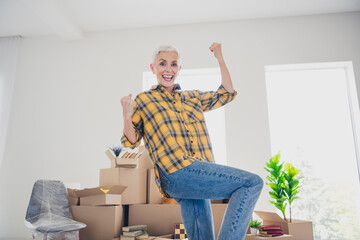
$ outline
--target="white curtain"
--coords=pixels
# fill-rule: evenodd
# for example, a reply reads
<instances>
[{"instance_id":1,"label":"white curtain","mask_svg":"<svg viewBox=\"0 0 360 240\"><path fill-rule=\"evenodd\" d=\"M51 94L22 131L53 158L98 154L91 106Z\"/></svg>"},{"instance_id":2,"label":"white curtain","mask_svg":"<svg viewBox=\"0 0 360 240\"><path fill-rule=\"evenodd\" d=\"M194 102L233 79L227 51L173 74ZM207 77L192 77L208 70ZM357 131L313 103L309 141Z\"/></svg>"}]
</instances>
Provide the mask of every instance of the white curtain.
<instances>
[{"instance_id":1,"label":"white curtain","mask_svg":"<svg viewBox=\"0 0 360 240\"><path fill-rule=\"evenodd\" d=\"M1 169L5 149L7 129L8 125L9 118L14 85L15 80L16 76L16 71L18 51L21 37L0 37L0 167Z\"/></svg>"}]
</instances>

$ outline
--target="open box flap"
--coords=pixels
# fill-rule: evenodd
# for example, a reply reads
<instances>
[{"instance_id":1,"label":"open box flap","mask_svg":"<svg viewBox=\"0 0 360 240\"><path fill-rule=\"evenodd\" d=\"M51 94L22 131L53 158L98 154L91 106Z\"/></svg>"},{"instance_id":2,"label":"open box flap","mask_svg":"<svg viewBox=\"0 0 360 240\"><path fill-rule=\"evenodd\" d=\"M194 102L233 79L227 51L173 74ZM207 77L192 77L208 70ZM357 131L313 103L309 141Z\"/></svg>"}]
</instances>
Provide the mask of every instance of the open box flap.
<instances>
[{"instance_id":1,"label":"open box flap","mask_svg":"<svg viewBox=\"0 0 360 240\"><path fill-rule=\"evenodd\" d=\"M114 154L112 153L113 152L108 149L105 153L108 157L111 161L112 160L116 158Z\"/></svg>"},{"instance_id":2,"label":"open box flap","mask_svg":"<svg viewBox=\"0 0 360 240\"><path fill-rule=\"evenodd\" d=\"M77 192L78 190L77 189L73 189L67 188L68 195L69 197L73 197L77 198L78 197Z\"/></svg>"},{"instance_id":3,"label":"open box flap","mask_svg":"<svg viewBox=\"0 0 360 240\"><path fill-rule=\"evenodd\" d=\"M126 190L127 186L119 185L115 185L113 187L112 185L109 189L109 192L106 194L121 194ZM107 189L107 187L105 186L101 188Z\"/></svg>"},{"instance_id":4,"label":"open box flap","mask_svg":"<svg viewBox=\"0 0 360 240\"><path fill-rule=\"evenodd\" d=\"M272 212L258 211L254 211L256 215L257 215L262 219L268 221L278 222L282 223L286 223L286 221L276 213Z\"/></svg>"},{"instance_id":5,"label":"open box flap","mask_svg":"<svg viewBox=\"0 0 360 240\"><path fill-rule=\"evenodd\" d=\"M76 191L77 195L80 197L90 196L94 195L111 194L122 194L122 192L124 192L127 187L127 186L118 185L114 185L112 186L104 186L93 188L84 188L86 189ZM106 193L102 190L108 190L108 192Z\"/></svg>"}]
</instances>

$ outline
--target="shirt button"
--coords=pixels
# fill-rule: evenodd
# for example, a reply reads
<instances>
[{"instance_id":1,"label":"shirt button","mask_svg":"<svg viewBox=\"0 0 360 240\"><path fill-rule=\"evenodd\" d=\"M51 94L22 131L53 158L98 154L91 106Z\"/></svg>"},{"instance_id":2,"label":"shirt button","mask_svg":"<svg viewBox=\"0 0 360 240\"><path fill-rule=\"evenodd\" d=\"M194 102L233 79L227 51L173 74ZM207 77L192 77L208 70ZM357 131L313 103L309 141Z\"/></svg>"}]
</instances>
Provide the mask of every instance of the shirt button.
<instances>
[{"instance_id":1,"label":"shirt button","mask_svg":"<svg viewBox=\"0 0 360 240\"><path fill-rule=\"evenodd\" d=\"M193 140L191 140L191 143L193 143Z\"/></svg>"},{"instance_id":2,"label":"shirt button","mask_svg":"<svg viewBox=\"0 0 360 240\"><path fill-rule=\"evenodd\" d=\"M176 111L179 113L180 113L180 111Z\"/></svg>"},{"instance_id":3,"label":"shirt button","mask_svg":"<svg viewBox=\"0 0 360 240\"><path fill-rule=\"evenodd\" d=\"M189 130L186 131L189 132Z\"/></svg>"},{"instance_id":4,"label":"shirt button","mask_svg":"<svg viewBox=\"0 0 360 240\"><path fill-rule=\"evenodd\" d=\"M193 155L195 155L195 152L193 152Z\"/></svg>"},{"instance_id":5,"label":"shirt button","mask_svg":"<svg viewBox=\"0 0 360 240\"><path fill-rule=\"evenodd\" d=\"M175 100L173 103L176 104Z\"/></svg>"}]
</instances>

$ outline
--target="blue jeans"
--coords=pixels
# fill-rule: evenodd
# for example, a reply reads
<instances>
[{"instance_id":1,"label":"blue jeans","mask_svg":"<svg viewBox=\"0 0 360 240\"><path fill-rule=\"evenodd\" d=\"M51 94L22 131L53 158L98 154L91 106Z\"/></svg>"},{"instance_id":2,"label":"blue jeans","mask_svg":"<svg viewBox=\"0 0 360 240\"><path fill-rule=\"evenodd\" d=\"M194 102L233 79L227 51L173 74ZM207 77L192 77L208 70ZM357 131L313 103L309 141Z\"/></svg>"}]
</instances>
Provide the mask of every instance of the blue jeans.
<instances>
[{"instance_id":1,"label":"blue jeans","mask_svg":"<svg viewBox=\"0 0 360 240\"><path fill-rule=\"evenodd\" d=\"M249 172L235 168L207 162L197 161L188 166L168 175L159 168L161 183L162 188L176 200L181 205L181 215L189 240L215 240L214 229L210 199L221 199L230 198L230 200L223 219L222 225L217 240L240 240L244 239L254 208L263 186L263 180L258 176Z\"/></svg>"}]
</instances>

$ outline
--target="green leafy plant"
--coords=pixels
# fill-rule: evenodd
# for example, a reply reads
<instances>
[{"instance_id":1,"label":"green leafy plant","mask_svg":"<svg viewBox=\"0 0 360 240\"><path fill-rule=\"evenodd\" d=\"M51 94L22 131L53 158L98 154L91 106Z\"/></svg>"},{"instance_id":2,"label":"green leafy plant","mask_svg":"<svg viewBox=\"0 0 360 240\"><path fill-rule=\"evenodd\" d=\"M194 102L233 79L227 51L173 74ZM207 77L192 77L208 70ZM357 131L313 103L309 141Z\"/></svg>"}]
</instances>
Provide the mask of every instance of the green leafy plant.
<instances>
[{"instance_id":1,"label":"green leafy plant","mask_svg":"<svg viewBox=\"0 0 360 240\"><path fill-rule=\"evenodd\" d=\"M300 171L294 167L291 163L286 163L284 166L285 172L284 170L283 174L286 180L286 183L284 187L284 191L286 195L286 198L289 204L290 218L290 223L292 218L291 212L292 213L291 209L291 205L294 200L300 198L296 196L298 193L298 189L300 188L299 184L299 180L303 178L304 177L300 177L296 178L300 173Z\"/></svg>"},{"instance_id":2,"label":"green leafy plant","mask_svg":"<svg viewBox=\"0 0 360 240\"><path fill-rule=\"evenodd\" d=\"M286 196L284 190L285 182L285 178L282 170L283 166L283 163L280 164L279 161L280 157L280 153L279 153L270 158L268 163L266 163L267 169L265 166L265 170L269 172L271 174L265 178L270 182L266 183L269 187L270 185L271 190L269 193L271 197L272 198L276 200L274 201L270 201L271 205L272 204L278 209L282 212L284 220L286 221L286 219L285 212L287 203L285 203L286 199Z\"/></svg>"},{"instance_id":3,"label":"green leafy plant","mask_svg":"<svg viewBox=\"0 0 360 240\"><path fill-rule=\"evenodd\" d=\"M270 196L276 201L271 201L269 202L282 212L284 220L287 221L285 213L286 208L289 203L290 217L290 222L292 222L291 209L291 205L294 200L299 198L297 196L299 187L299 180L304 177L300 177L296 178L300 172L299 170L294 167L291 163L280 163L280 153L279 153L270 158L266 165L265 170L271 174L266 177L268 181L266 184L271 187Z\"/></svg>"},{"instance_id":4,"label":"green leafy plant","mask_svg":"<svg viewBox=\"0 0 360 240\"><path fill-rule=\"evenodd\" d=\"M253 220L253 218L250 222L249 227L251 228L260 229L262 225L262 222L257 220Z\"/></svg>"}]
</instances>

